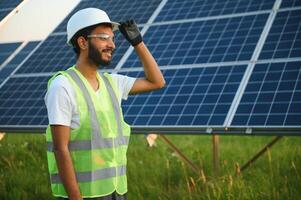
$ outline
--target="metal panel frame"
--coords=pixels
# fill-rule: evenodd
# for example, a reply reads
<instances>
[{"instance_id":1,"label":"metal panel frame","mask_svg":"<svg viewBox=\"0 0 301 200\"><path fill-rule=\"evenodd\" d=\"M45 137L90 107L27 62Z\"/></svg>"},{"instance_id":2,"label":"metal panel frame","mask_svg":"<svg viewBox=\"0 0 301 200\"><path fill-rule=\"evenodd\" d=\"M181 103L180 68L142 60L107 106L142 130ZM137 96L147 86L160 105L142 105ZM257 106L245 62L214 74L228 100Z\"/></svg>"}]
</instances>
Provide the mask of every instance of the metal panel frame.
<instances>
[{"instance_id":1,"label":"metal panel frame","mask_svg":"<svg viewBox=\"0 0 301 200\"><path fill-rule=\"evenodd\" d=\"M215 126L210 127L204 126L183 126L179 127L171 126L132 126L130 131L134 134L148 134L152 133L159 134L168 134L172 135L176 134L195 135L243 135L247 136L260 135L270 136L275 135L298 136L301 136L301 127L293 126L289 127L277 126L270 127L258 126L252 126L248 127L238 126L227 127ZM46 126L0 126L0 132L23 133L45 133L46 129Z\"/></svg>"}]
</instances>

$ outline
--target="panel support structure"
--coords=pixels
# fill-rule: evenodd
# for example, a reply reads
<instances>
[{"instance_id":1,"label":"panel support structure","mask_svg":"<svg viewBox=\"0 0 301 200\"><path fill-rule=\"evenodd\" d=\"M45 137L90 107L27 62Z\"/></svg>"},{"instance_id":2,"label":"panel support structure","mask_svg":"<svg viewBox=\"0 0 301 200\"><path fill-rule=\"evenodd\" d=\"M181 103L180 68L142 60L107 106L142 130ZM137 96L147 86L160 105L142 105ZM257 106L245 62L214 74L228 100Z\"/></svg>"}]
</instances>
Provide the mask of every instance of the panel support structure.
<instances>
[{"instance_id":1,"label":"panel support structure","mask_svg":"<svg viewBox=\"0 0 301 200\"><path fill-rule=\"evenodd\" d=\"M180 159L184 161L184 162L189 165L188 166L192 168L193 171L199 175L200 175L200 171L198 167L191 161L176 147L166 136L162 135L161 134L159 138L165 143L173 150L176 152Z\"/></svg>"},{"instance_id":2,"label":"panel support structure","mask_svg":"<svg viewBox=\"0 0 301 200\"><path fill-rule=\"evenodd\" d=\"M213 135L212 137L213 157L213 170L214 176L218 176L219 172L220 155L219 150L219 135Z\"/></svg>"},{"instance_id":3,"label":"panel support structure","mask_svg":"<svg viewBox=\"0 0 301 200\"><path fill-rule=\"evenodd\" d=\"M240 173L246 169L247 168L251 166L252 164L253 163L261 156L270 148L284 136L276 136L273 140L266 145L255 155L245 164L240 168L239 173Z\"/></svg>"}]
</instances>

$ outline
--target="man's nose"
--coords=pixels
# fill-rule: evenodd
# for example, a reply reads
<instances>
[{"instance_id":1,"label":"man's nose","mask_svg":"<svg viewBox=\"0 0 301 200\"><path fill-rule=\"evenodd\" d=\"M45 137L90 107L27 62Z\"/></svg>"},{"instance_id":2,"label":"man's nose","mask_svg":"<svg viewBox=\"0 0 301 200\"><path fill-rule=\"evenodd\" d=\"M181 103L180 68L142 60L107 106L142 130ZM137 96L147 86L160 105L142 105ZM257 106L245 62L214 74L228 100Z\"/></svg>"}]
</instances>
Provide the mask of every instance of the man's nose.
<instances>
[{"instance_id":1,"label":"man's nose","mask_svg":"<svg viewBox=\"0 0 301 200\"><path fill-rule=\"evenodd\" d=\"M114 49L115 49L115 44L113 40L114 39L109 39L108 42L108 46Z\"/></svg>"}]
</instances>

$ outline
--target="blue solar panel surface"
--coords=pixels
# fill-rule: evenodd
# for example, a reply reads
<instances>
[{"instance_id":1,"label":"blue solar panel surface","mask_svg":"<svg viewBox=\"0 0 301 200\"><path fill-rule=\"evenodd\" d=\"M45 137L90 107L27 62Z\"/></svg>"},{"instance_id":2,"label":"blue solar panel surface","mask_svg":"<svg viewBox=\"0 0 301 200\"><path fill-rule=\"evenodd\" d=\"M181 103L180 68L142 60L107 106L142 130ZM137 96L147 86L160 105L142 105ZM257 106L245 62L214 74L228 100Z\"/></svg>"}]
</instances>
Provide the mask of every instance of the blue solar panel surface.
<instances>
[{"instance_id":1,"label":"blue solar panel surface","mask_svg":"<svg viewBox=\"0 0 301 200\"><path fill-rule=\"evenodd\" d=\"M0 3L0 21L14 9L17 5L21 3L21 0L1 0Z\"/></svg>"},{"instance_id":2,"label":"blue solar panel surface","mask_svg":"<svg viewBox=\"0 0 301 200\"><path fill-rule=\"evenodd\" d=\"M172 24L168 25L152 26L148 31L144 38L151 52L153 52L155 58L160 66L203 63L209 63L235 61L250 60L267 19L267 14L259 15L229 18L226 18L215 20L202 21ZM123 68L134 67L140 67L141 65L135 53L132 54L124 65Z\"/></svg>"},{"instance_id":3,"label":"blue solar panel surface","mask_svg":"<svg viewBox=\"0 0 301 200\"><path fill-rule=\"evenodd\" d=\"M280 10L273 10L275 1L270 0L264 1L254 0L248 1L242 0L234 1L210 0L170 1L119 1L115 4L110 1L94 1L82 1L71 13L86 7L98 7L106 10L112 20L118 21L129 18L134 18L145 31L144 40L157 61L165 77L167 84L164 89L146 94L131 96L123 104L123 110L126 121L135 126L155 126L162 127L166 126L181 127L224 127L227 120L228 126L243 127L261 126L266 128L273 127L301 127L301 66L300 45L301 9L299 0L293 0L281 1ZM66 40L66 23L69 16L57 28L21 66L0 89L0 113L4 113L0 118L0 126L33 126L42 127L47 125L47 115L43 100L46 88L47 81L54 72L68 68L75 63L75 55L71 48L65 44ZM117 47L111 67L120 66L115 71L129 76L138 77L144 77L140 62L135 54L121 35L116 33L117 39L116 43ZM157 14L153 14L160 4L164 4ZM155 20L146 25L152 15ZM23 59L21 55L15 57L19 62ZM247 84L245 90L239 90L243 84ZM267 31L267 38L264 39L263 31ZM121 59L124 55L128 55L125 60ZM258 52L259 58L253 56ZM245 78L250 74L250 79ZM277 14L273 17L273 12Z\"/></svg>"},{"instance_id":4,"label":"blue solar panel surface","mask_svg":"<svg viewBox=\"0 0 301 200\"><path fill-rule=\"evenodd\" d=\"M66 35L59 35L57 36L52 36L48 37L38 49L32 55L23 65L16 73L31 73L48 72L52 72L62 70L67 68L71 66L75 63L76 59L75 55L71 47L66 44Z\"/></svg>"},{"instance_id":5,"label":"blue solar panel surface","mask_svg":"<svg viewBox=\"0 0 301 200\"><path fill-rule=\"evenodd\" d=\"M256 65L235 116L233 123L233 125L244 126L250 126L254 125L263 126L300 126L301 120L301 61L297 62L272 63Z\"/></svg>"},{"instance_id":6,"label":"blue solar panel surface","mask_svg":"<svg viewBox=\"0 0 301 200\"><path fill-rule=\"evenodd\" d=\"M20 45L22 43L18 42L16 43L0 43L0 50L1 48L0 55L0 65L17 49Z\"/></svg>"},{"instance_id":7,"label":"blue solar panel surface","mask_svg":"<svg viewBox=\"0 0 301 200\"><path fill-rule=\"evenodd\" d=\"M299 0L283 0L281 4L281 8L296 7L301 6L301 1Z\"/></svg>"},{"instance_id":8,"label":"blue solar panel surface","mask_svg":"<svg viewBox=\"0 0 301 200\"><path fill-rule=\"evenodd\" d=\"M28 56L40 42L41 41L30 41L32 42L28 42L22 49L9 63L10 64L18 65L19 64Z\"/></svg>"},{"instance_id":9,"label":"blue solar panel surface","mask_svg":"<svg viewBox=\"0 0 301 200\"><path fill-rule=\"evenodd\" d=\"M215 0L185 0L187 1L179 0L175 0L171 1L168 1L156 19L156 22L166 21L187 19L204 17L224 15L240 13L263 10L268 10L272 8L275 0L264 0L266 1L258 0L248 0L250 1L242 0L236 0L238 1L228 0L223 1Z\"/></svg>"},{"instance_id":10,"label":"blue solar panel surface","mask_svg":"<svg viewBox=\"0 0 301 200\"><path fill-rule=\"evenodd\" d=\"M20 77L18 78L10 78L8 82L3 86L1 87L0 98L0 124L8 126L10 125L21 126L47 124L47 114L46 110L44 106L43 97L45 93L47 85L47 81L50 77Z\"/></svg>"},{"instance_id":11,"label":"blue solar panel surface","mask_svg":"<svg viewBox=\"0 0 301 200\"><path fill-rule=\"evenodd\" d=\"M8 15L11 10L0 10L0 22L3 18L4 19L5 16Z\"/></svg>"},{"instance_id":12,"label":"blue solar panel surface","mask_svg":"<svg viewBox=\"0 0 301 200\"><path fill-rule=\"evenodd\" d=\"M21 0L1 0L0 3L0 9L14 8L19 4L21 3Z\"/></svg>"},{"instance_id":13,"label":"blue solar panel surface","mask_svg":"<svg viewBox=\"0 0 301 200\"><path fill-rule=\"evenodd\" d=\"M27 43L18 54L13 57L4 67L0 69L0 84L8 77L11 75L11 74L16 68L29 54L37 45L40 42L36 41L32 41L32 42Z\"/></svg>"},{"instance_id":14,"label":"blue solar panel surface","mask_svg":"<svg viewBox=\"0 0 301 200\"><path fill-rule=\"evenodd\" d=\"M275 20L273 24L269 35L268 36L259 58L260 59L283 58L288 58L301 57L301 13L300 9L292 11L278 12Z\"/></svg>"},{"instance_id":15,"label":"blue solar panel surface","mask_svg":"<svg viewBox=\"0 0 301 200\"><path fill-rule=\"evenodd\" d=\"M130 96L128 101L125 101L123 107L126 121L134 125L154 125L158 126L163 125L223 125L227 113L245 70L247 66L227 66L223 67L194 68L182 69L163 70L164 77L168 84L165 89L147 94ZM134 77L141 77L143 72L130 72L125 74Z\"/></svg>"}]
</instances>

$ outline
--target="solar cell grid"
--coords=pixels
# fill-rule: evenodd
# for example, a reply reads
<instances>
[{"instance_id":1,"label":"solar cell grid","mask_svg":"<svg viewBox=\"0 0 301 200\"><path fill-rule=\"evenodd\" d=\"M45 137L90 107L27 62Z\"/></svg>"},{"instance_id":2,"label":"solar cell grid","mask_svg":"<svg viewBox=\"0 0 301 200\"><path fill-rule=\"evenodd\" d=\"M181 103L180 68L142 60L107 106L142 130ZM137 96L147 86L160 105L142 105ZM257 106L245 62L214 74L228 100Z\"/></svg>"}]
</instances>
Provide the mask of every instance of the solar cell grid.
<instances>
[{"instance_id":1,"label":"solar cell grid","mask_svg":"<svg viewBox=\"0 0 301 200\"><path fill-rule=\"evenodd\" d=\"M22 126L31 125L43 125L47 124L47 114L46 109L44 105L43 98L46 90L48 77L21 77L17 78L10 78L4 86L0 88L0 123L2 126L13 125L24 125Z\"/></svg>"},{"instance_id":2,"label":"solar cell grid","mask_svg":"<svg viewBox=\"0 0 301 200\"><path fill-rule=\"evenodd\" d=\"M21 51L16 55L1 69L0 70L0 84L8 77L11 75L11 74L22 61L23 61L39 42L35 41L31 42L30 42L24 47L23 47ZM10 55L12 53L11 51Z\"/></svg>"},{"instance_id":3,"label":"solar cell grid","mask_svg":"<svg viewBox=\"0 0 301 200\"><path fill-rule=\"evenodd\" d=\"M0 86L6 78L10 76L13 70L15 69L16 65L10 64L7 65L3 68L0 70Z\"/></svg>"},{"instance_id":4,"label":"solar cell grid","mask_svg":"<svg viewBox=\"0 0 301 200\"><path fill-rule=\"evenodd\" d=\"M242 0L227 0L223 1L215 0L190 0L186 1L178 0L174 0L172 1L168 1L156 19L156 22L177 20L198 18L201 17L215 16L231 14L238 13L243 13L247 12L272 9L275 0L267 0L263 1L259 0L248 0L250 1Z\"/></svg>"},{"instance_id":5,"label":"solar cell grid","mask_svg":"<svg viewBox=\"0 0 301 200\"><path fill-rule=\"evenodd\" d=\"M278 12L269 34L261 52L259 59L290 58L301 57L300 53L301 51L301 13L299 9L294 11Z\"/></svg>"},{"instance_id":6,"label":"solar cell grid","mask_svg":"<svg viewBox=\"0 0 301 200\"><path fill-rule=\"evenodd\" d=\"M15 43L0 43L0 50L1 48L0 55L0 66L16 49L22 44L19 42ZM0 69L1 71L1 67Z\"/></svg>"},{"instance_id":7,"label":"solar cell grid","mask_svg":"<svg viewBox=\"0 0 301 200\"><path fill-rule=\"evenodd\" d=\"M0 3L0 9L5 9L9 8L13 9L14 8L20 3L21 3L21 0L1 0Z\"/></svg>"},{"instance_id":8,"label":"solar cell grid","mask_svg":"<svg viewBox=\"0 0 301 200\"><path fill-rule=\"evenodd\" d=\"M6 14L7 16L11 10L0 10L0 21L5 18Z\"/></svg>"},{"instance_id":9,"label":"solar cell grid","mask_svg":"<svg viewBox=\"0 0 301 200\"><path fill-rule=\"evenodd\" d=\"M124 109L125 118L130 124L137 125L155 125L159 126L168 125L196 125L200 126L204 125L222 125L245 70L247 66L232 66L230 67L217 67L199 68L164 70L163 71L167 84L166 88L163 90L153 92L149 94L130 96L128 101L125 102L123 107ZM143 72L128 72L127 75L135 77L141 76Z\"/></svg>"},{"instance_id":10,"label":"solar cell grid","mask_svg":"<svg viewBox=\"0 0 301 200\"><path fill-rule=\"evenodd\" d=\"M29 42L15 57L8 63L10 64L17 65L21 63L28 55L30 53L31 53L38 44L41 41L31 41L33 42Z\"/></svg>"},{"instance_id":11,"label":"solar cell grid","mask_svg":"<svg viewBox=\"0 0 301 200\"><path fill-rule=\"evenodd\" d=\"M278 63L258 64L256 65L236 113L232 125L242 125L271 126L299 126L301 121L301 62L288 62L286 63Z\"/></svg>"},{"instance_id":12,"label":"solar cell grid","mask_svg":"<svg viewBox=\"0 0 301 200\"><path fill-rule=\"evenodd\" d=\"M21 4L21 0L11 0L13 1L7 0L1 0L0 3L0 21L6 17L6 15L8 15L20 2Z\"/></svg>"},{"instance_id":13,"label":"solar cell grid","mask_svg":"<svg viewBox=\"0 0 301 200\"><path fill-rule=\"evenodd\" d=\"M301 6L301 1L299 0L283 0L281 3L281 8L295 7L300 6Z\"/></svg>"},{"instance_id":14,"label":"solar cell grid","mask_svg":"<svg viewBox=\"0 0 301 200\"><path fill-rule=\"evenodd\" d=\"M208 63L234 61L250 60L267 19L267 15L261 15L247 16L241 17L227 18L214 20L180 23L166 25L152 26L149 29L144 38L150 50L153 54L160 66L203 63ZM141 65L135 53L132 53L123 66L123 68L134 67L140 67Z\"/></svg>"},{"instance_id":15,"label":"solar cell grid","mask_svg":"<svg viewBox=\"0 0 301 200\"><path fill-rule=\"evenodd\" d=\"M90 7L94 7L99 8L106 11L112 21L118 21L116 22L123 21L129 19L135 19L138 24L146 23L160 2L160 0L117 0L113 1L107 0L97 1L99 0L94 0L92 1L83 1L79 3L79 4L61 24L56 28L54 32L66 32L67 22L71 15L77 11L84 8Z\"/></svg>"},{"instance_id":16,"label":"solar cell grid","mask_svg":"<svg viewBox=\"0 0 301 200\"><path fill-rule=\"evenodd\" d=\"M48 72L52 72L62 70L67 68L71 66L75 63L75 55L71 47L67 46L66 41L66 35L59 35L57 36L51 36L46 39L43 43L32 55L22 66L16 73L18 74L23 73L33 73Z\"/></svg>"}]
</instances>

